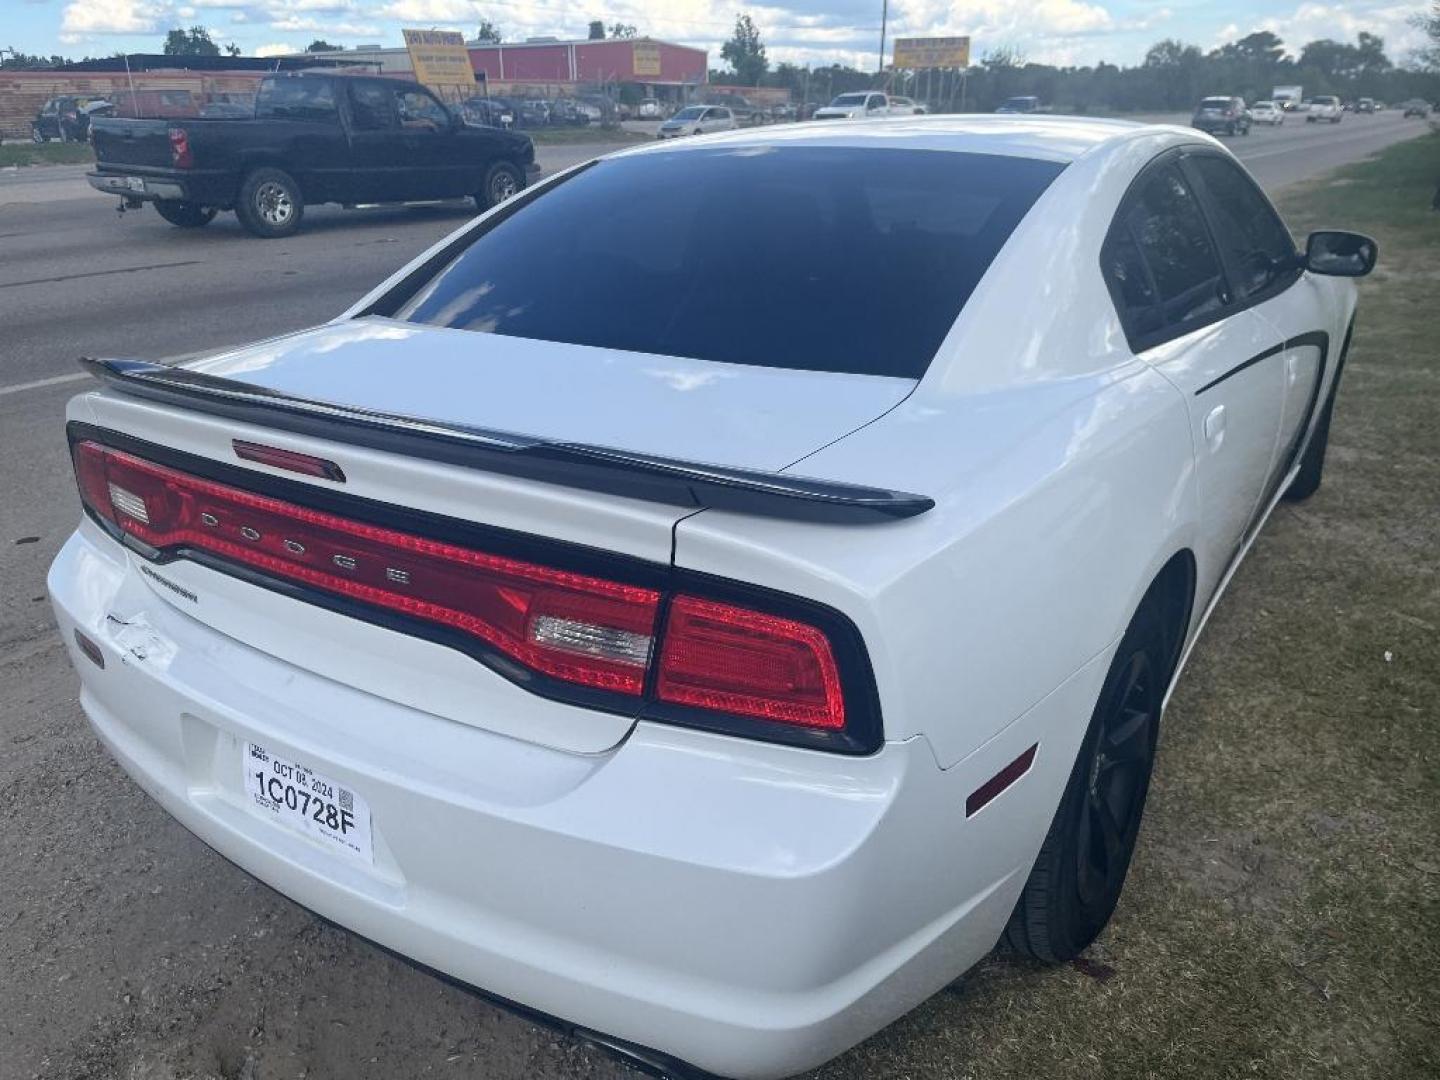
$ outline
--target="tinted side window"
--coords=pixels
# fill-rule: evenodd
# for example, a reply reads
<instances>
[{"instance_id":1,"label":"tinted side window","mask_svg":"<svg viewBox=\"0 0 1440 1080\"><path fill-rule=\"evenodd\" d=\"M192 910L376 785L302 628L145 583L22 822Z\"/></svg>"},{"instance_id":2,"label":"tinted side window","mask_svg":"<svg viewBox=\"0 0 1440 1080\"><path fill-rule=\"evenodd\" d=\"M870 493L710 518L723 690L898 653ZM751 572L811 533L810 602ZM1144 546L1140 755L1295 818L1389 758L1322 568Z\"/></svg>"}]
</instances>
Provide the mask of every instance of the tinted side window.
<instances>
[{"instance_id":1,"label":"tinted side window","mask_svg":"<svg viewBox=\"0 0 1440 1080\"><path fill-rule=\"evenodd\" d=\"M365 131L384 130L391 127L390 93L388 88L370 83L351 83L350 89L352 125L355 130Z\"/></svg>"},{"instance_id":2,"label":"tinted side window","mask_svg":"<svg viewBox=\"0 0 1440 1080\"><path fill-rule=\"evenodd\" d=\"M1169 328L1182 331L1186 324L1200 322L1218 313L1224 305L1225 279L1194 193L1176 168L1169 166L1153 172L1129 198L1128 205L1122 209L1114 231L1128 234L1150 274L1159 310L1147 319L1154 329L1132 324L1128 328L1133 337Z\"/></svg>"},{"instance_id":3,"label":"tinted side window","mask_svg":"<svg viewBox=\"0 0 1440 1080\"><path fill-rule=\"evenodd\" d=\"M332 84L329 80L301 78L267 80L262 85L256 99L256 117L292 120L333 121L338 119Z\"/></svg>"},{"instance_id":4,"label":"tinted side window","mask_svg":"<svg viewBox=\"0 0 1440 1080\"><path fill-rule=\"evenodd\" d=\"M1240 167L1219 156L1201 155L1192 159L1192 165L1208 193L1216 237L1240 298L1247 298L1295 275L1295 249L1289 233L1270 204Z\"/></svg>"}]
</instances>

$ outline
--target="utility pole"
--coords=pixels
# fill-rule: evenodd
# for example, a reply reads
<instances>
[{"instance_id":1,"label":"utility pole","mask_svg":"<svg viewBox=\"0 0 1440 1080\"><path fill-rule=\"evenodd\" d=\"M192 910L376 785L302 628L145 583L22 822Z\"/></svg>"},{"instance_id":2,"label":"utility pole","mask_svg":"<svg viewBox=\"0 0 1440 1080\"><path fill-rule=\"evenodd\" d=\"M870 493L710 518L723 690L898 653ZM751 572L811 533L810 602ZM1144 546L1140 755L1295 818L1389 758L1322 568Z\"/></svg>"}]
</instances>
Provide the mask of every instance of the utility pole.
<instances>
[{"instance_id":1,"label":"utility pole","mask_svg":"<svg viewBox=\"0 0 1440 1080\"><path fill-rule=\"evenodd\" d=\"M884 60L885 44L888 16L888 0L882 0L882 20L878 61L877 69L877 73L883 72L884 66Z\"/></svg>"}]
</instances>

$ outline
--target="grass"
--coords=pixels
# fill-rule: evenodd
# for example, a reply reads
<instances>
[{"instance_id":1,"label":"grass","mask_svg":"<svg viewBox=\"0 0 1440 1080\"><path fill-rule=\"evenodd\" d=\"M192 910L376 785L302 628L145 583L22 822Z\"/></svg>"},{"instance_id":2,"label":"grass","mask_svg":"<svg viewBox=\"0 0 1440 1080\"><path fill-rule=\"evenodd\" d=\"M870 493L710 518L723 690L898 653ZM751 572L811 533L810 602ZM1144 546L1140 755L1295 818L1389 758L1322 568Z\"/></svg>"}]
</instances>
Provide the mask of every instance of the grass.
<instances>
[{"instance_id":1,"label":"grass","mask_svg":"<svg viewBox=\"0 0 1440 1080\"><path fill-rule=\"evenodd\" d=\"M620 128L609 128L587 125L582 127L565 127L534 129L521 129L523 133L529 135L537 146L579 144L623 144L652 141L654 137Z\"/></svg>"},{"instance_id":2,"label":"grass","mask_svg":"<svg viewBox=\"0 0 1440 1080\"><path fill-rule=\"evenodd\" d=\"M4 167L49 164L90 164L95 160L89 143L67 143L51 142L42 144L26 143L0 144L0 168Z\"/></svg>"},{"instance_id":3,"label":"grass","mask_svg":"<svg viewBox=\"0 0 1440 1080\"><path fill-rule=\"evenodd\" d=\"M957 992L943 994L817 1074L824 1080L867 1077L1113 1078L1262 1077L1355 1080L1440 1077L1440 574L1440 262L1440 214L1428 209L1440 172L1440 137L1425 136L1285 194L1281 209L1298 235L1322 226L1356 228L1378 238L1382 261L1361 285L1359 317L1336 411L1324 485L1310 501L1280 506L1214 616L1166 715L1158 772L1135 862L1116 919L1082 963L1050 970L998 953L977 968Z\"/></svg>"}]
</instances>

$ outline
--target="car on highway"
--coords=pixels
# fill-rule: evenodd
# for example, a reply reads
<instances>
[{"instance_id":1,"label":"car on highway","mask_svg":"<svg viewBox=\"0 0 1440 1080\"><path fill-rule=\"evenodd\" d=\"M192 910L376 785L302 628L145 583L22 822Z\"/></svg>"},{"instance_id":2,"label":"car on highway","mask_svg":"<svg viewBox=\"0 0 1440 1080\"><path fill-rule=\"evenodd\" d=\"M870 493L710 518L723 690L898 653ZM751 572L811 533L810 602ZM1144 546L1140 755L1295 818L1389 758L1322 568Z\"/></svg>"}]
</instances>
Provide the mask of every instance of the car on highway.
<instances>
[{"instance_id":1,"label":"car on highway","mask_svg":"<svg viewBox=\"0 0 1440 1080\"><path fill-rule=\"evenodd\" d=\"M207 225L219 211L233 210L248 232L263 238L287 237L299 227L306 206L326 202L350 205L472 197L482 211L523 189L537 168L532 141L524 135L466 123L419 84L397 79L340 75L299 74L269 76L261 82L251 118L97 119L91 128L97 168L86 177L94 189L120 197L124 206L138 207L149 201L167 222L190 229Z\"/></svg>"},{"instance_id":2,"label":"car on highway","mask_svg":"<svg viewBox=\"0 0 1440 1080\"><path fill-rule=\"evenodd\" d=\"M1360 98L1355 104L1354 111L1358 114L1372 114L1377 111L1374 99L1368 98Z\"/></svg>"},{"instance_id":3,"label":"car on highway","mask_svg":"<svg viewBox=\"0 0 1440 1080\"><path fill-rule=\"evenodd\" d=\"M1048 107L1044 106L1039 97L1031 95L1009 97L994 112L1001 114L1023 114L1044 113L1049 111Z\"/></svg>"},{"instance_id":4,"label":"car on highway","mask_svg":"<svg viewBox=\"0 0 1440 1080\"><path fill-rule=\"evenodd\" d=\"M828 105L814 110L811 118L815 120L848 119L873 119L892 115L890 100L884 93L868 91L839 94Z\"/></svg>"},{"instance_id":5,"label":"car on highway","mask_svg":"<svg viewBox=\"0 0 1440 1080\"><path fill-rule=\"evenodd\" d=\"M739 125L729 106L693 105L680 110L659 126L656 137L659 141L687 136L735 130Z\"/></svg>"},{"instance_id":6,"label":"car on highway","mask_svg":"<svg viewBox=\"0 0 1440 1080\"><path fill-rule=\"evenodd\" d=\"M1212 134L1249 135L1252 124L1252 119L1242 98L1234 96L1209 96L1199 102L1192 117L1191 124L1193 128Z\"/></svg>"},{"instance_id":7,"label":"car on highway","mask_svg":"<svg viewBox=\"0 0 1440 1080\"><path fill-rule=\"evenodd\" d=\"M1306 122L1311 123L1327 121L1333 124L1340 123L1343 117L1343 109L1339 98L1332 95L1317 95L1310 100L1310 106L1306 114Z\"/></svg>"},{"instance_id":8,"label":"car on highway","mask_svg":"<svg viewBox=\"0 0 1440 1080\"><path fill-rule=\"evenodd\" d=\"M1273 101L1257 101L1251 105L1248 111L1252 123L1273 126L1280 126L1284 124L1285 118L1285 111Z\"/></svg>"},{"instance_id":9,"label":"car on highway","mask_svg":"<svg viewBox=\"0 0 1440 1080\"><path fill-rule=\"evenodd\" d=\"M908 1011L1005 941L1043 962L1069 961L1097 937L1117 904L1139 832L1166 700L1210 613L1278 500L1316 492L1357 303L1353 278L1374 267L1375 243L1352 232L1315 232L1298 252L1284 223L1239 162L1213 139L1178 128L1075 119L915 118L722 135L621 151L548 179L454 233L321 327L168 365L120 358L86 362L100 382L71 401L66 428L84 515L52 564L47 586L93 731L153 799L223 856L328 919L654 1069L769 1079L813 1068Z\"/></svg>"},{"instance_id":10,"label":"car on highway","mask_svg":"<svg viewBox=\"0 0 1440 1080\"><path fill-rule=\"evenodd\" d=\"M1418 117L1423 119L1428 117L1432 110L1430 103L1422 99L1415 98L1407 101L1398 106L1402 111L1402 118Z\"/></svg>"}]
</instances>

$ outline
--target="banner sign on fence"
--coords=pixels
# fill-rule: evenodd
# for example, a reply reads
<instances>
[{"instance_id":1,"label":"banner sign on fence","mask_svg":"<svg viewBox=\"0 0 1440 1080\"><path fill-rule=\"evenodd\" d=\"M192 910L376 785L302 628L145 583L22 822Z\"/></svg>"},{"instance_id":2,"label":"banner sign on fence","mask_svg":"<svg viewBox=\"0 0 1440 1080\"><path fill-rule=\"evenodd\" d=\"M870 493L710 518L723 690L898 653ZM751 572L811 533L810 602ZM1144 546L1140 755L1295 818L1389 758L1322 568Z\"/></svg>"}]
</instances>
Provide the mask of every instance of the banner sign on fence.
<instances>
[{"instance_id":1,"label":"banner sign on fence","mask_svg":"<svg viewBox=\"0 0 1440 1080\"><path fill-rule=\"evenodd\" d=\"M970 37L957 37L915 38L895 38L893 67L908 69L951 68L964 68L969 66L970 48Z\"/></svg>"},{"instance_id":2,"label":"banner sign on fence","mask_svg":"<svg viewBox=\"0 0 1440 1080\"><path fill-rule=\"evenodd\" d=\"M446 85L475 85L475 77L463 34L452 31L406 29L402 31L416 81L427 86Z\"/></svg>"}]
</instances>

